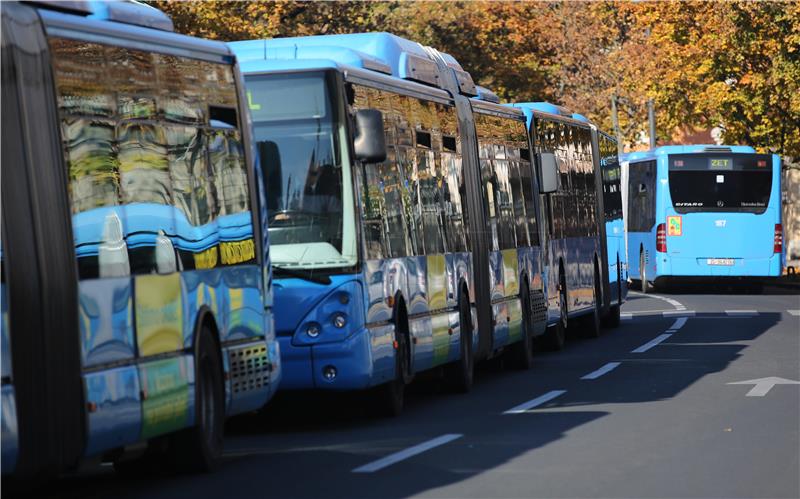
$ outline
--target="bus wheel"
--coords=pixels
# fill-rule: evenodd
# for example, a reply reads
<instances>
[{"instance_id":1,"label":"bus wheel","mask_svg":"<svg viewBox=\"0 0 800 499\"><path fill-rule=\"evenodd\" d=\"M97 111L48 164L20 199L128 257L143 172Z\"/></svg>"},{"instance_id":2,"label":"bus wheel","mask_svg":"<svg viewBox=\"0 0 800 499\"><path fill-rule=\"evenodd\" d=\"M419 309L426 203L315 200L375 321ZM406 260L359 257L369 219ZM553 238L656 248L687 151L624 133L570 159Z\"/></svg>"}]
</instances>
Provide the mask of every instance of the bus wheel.
<instances>
[{"instance_id":1,"label":"bus wheel","mask_svg":"<svg viewBox=\"0 0 800 499\"><path fill-rule=\"evenodd\" d=\"M531 368L533 364L533 323L531 315L531 301L529 292L527 282L523 281L520 294L522 310L522 339L511 346L509 353L511 356L511 364L516 368L522 370L526 370Z\"/></svg>"},{"instance_id":2,"label":"bus wheel","mask_svg":"<svg viewBox=\"0 0 800 499\"><path fill-rule=\"evenodd\" d=\"M556 351L563 349L565 342L568 317L567 302L567 293L565 279L562 272L560 276L559 295L559 309L560 315L559 320L555 325L548 327L544 339L547 350Z\"/></svg>"},{"instance_id":3,"label":"bus wheel","mask_svg":"<svg viewBox=\"0 0 800 499\"><path fill-rule=\"evenodd\" d=\"M459 360L445 367L445 378L448 385L457 393L466 393L470 391L472 387L474 378L473 337L473 330L471 321L470 306L466 297L462 294L459 303L460 354Z\"/></svg>"},{"instance_id":4,"label":"bus wheel","mask_svg":"<svg viewBox=\"0 0 800 499\"><path fill-rule=\"evenodd\" d=\"M218 465L222 453L225 409L224 400L223 370L219 350L209 327L204 325L200 330L195 345L195 426L176 434L170 443L170 450L174 455L173 462L187 471L198 472L207 472L212 470Z\"/></svg>"},{"instance_id":5,"label":"bus wheel","mask_svg":"<svg viewBox=\"0 0 800 499\"><path fill-rule=\"evenodd\" d=\"M640 271L641 289L642 293L647 294L652 292L652 288L647 278L646 268L645 261L644 253L640 253Z\"/></svg>"},{"instance_id":6,"label":"bus wheel","mask_svg":"<svg viewBox=\"0 0 800 499\"><path fill-rule=\"evenodd\" d=\"M377 387L375 391L376 399L376 408L379 415L385 417L396 417L402 412L404 405L405 386L410 378L410 347L409 336L406 328L402 321L395 321L395 339L397 346L395 350L395 378L392 380Z\"/></svg>"},{"instance_id":7,"label":"bus wheel","mask_svg":"<svg viewBox=\"0 0 800 499\"><path fill-rule=\"evenodd\" d=\"M596 338L600 336L601 332L601 297L599 272L596 265L595 268L593 286L593 303L592 312L584 320L584 332L587 337Z\"/></svg>"},{"instance_id":8,"label":"bus wheel","mask_svg":"<svg viewBox=\"0 0 800 499\"><path fill-rule=\"evenodd\" d=\"M603 317L602 324L604 327L611 328L615 328L619 326L620 322L620 316L622 301L622 273L619 258L617 258L617 290L618 300L617 304L610 307L608 313Z\"/></svg>"},{"instance_id":9,"label":"bus wheel","mask_svg":"<svg viewBox=\"0 0 800 499\"><path fill-rule=\"evenodd\" d=\"M621 309L619 304L610 307L608 313L604 317L602 323L604 327L611 328L615 328L620 325L621 313Z\"/></svg>"}]
</instances>

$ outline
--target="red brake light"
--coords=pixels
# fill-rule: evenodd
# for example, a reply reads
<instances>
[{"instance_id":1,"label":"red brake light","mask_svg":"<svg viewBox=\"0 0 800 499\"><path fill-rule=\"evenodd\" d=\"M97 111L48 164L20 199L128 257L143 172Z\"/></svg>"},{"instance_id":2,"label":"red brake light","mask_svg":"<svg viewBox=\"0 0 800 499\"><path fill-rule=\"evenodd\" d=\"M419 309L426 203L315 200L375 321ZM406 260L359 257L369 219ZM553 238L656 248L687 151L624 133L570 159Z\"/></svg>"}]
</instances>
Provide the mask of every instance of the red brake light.
<instances>
[{"instance_id":1,"label":"red brake light","mask_svg":"<svg viewBox=\"0 0 800 499\"><path fill-rule=\"evenodd\" d=\"M782 224L775 224L774 233L774 253L778 254L782 253L783 245L783 241Z\"/></svg>"},{"instance_id":2,"label":"red brake light","mask_svg":"<svg viewBox=\"0 0 800 499\"><path fill-rule=\"evenodd\" d=\"M657 226L656 245L656 251L658 252L667 253L667 243L666 239L667 237L666 228L666 224L662 223Z\"/></svg>"}]
</instances>

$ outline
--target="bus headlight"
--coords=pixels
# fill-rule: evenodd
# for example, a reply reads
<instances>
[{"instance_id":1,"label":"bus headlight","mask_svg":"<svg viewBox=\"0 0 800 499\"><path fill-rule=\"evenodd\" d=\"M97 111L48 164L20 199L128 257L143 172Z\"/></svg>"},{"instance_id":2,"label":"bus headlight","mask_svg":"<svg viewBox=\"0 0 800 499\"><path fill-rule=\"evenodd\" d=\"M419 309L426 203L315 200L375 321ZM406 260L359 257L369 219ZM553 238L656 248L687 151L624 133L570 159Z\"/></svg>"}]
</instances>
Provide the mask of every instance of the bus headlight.
<instances>
[{"instance_id":1,"label":"bus headlight","mask_svg":"<svg viewBox=\"0 0 800 499\"><path fill-rule=\"evenodd\" d=\"M321 328L319 324L315 323L309 323L306 329L306 334L311 338L317 338L321 332Z\"/></svg>"},{"instance_id":2,"label":"bus headlight","mask_svg":"<svg viewBox=\"0 0 800 499\"><path fill-rule=\"evenodd\" d=\"M335 314L334 314L332 322L335 327L340 329L345 327L347 323L345 315L341 313L337 313Z\"/></svg>"}]
</instances>

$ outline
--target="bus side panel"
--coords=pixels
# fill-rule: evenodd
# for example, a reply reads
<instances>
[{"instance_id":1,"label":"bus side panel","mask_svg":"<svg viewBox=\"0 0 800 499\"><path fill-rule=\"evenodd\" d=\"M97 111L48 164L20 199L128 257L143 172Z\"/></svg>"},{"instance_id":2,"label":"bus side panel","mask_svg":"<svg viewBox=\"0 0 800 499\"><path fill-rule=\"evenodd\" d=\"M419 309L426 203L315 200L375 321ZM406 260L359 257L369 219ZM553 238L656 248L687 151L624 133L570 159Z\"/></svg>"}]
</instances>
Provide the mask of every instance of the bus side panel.
<instances>
[{"instance_id":1,"label":"bus side panel","mask_svg":"<svg viewBox=\"0 0 800 499\"><path fill-rule=\"evenodd\" d=\"M135 365L118 368L84 374L84 376L90 409L88 420L89 428L89 435L86 452L86 456L92 456L113 448L121 447L137 442L140 436L142 423L139 376Z\"/></svg>"},{"instance_id":2,"label":"bus side panel","mask_svg":"<svg viewBox=\"0 0 800 499\"><path fill-rule=\"evenodd\" d=\"M85 280L79 282L79 324L81 332L82 358L84 368L90 367L106 363L130 360L135 357L136 343L134 337L132 288L130 277L112 278Z\"/></svg>"}]
</instances>

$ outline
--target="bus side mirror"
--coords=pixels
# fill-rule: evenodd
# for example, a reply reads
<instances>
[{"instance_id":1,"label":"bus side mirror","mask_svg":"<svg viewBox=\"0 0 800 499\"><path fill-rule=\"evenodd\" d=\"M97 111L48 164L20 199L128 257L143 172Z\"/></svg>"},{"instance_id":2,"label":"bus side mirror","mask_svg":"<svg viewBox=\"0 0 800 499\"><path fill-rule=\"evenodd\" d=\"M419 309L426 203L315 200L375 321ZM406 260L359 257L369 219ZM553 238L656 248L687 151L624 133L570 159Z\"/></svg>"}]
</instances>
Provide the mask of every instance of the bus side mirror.
<instances>
[{"instance_id":1,"label":"bus side mirror","mask_svg":"<svg viewBox=\"0 0 800 499\"><path fill-rule=\"evenodd\" d=\"M556 156L552 153L544 152L546 153L538 153L538 162L540 166L540 193L545 194L555 192L558 187L558 170Z\"/></svg>"},{"instance_id":2,"label":"bus side mirror","mask_svg":"<svg viewBox=\"0 0 800 499\"><path fill-rule=\"evenodd\" d=\"M354 142L355 158L364 163L380 163L386 160L386 148L382 113L374 109L362 109L357 112L355 117L356 127L356 134Z\"/></svg>"}]
</instances>

